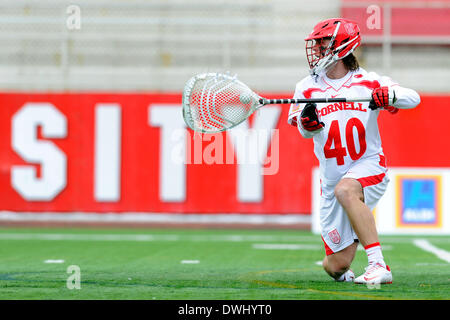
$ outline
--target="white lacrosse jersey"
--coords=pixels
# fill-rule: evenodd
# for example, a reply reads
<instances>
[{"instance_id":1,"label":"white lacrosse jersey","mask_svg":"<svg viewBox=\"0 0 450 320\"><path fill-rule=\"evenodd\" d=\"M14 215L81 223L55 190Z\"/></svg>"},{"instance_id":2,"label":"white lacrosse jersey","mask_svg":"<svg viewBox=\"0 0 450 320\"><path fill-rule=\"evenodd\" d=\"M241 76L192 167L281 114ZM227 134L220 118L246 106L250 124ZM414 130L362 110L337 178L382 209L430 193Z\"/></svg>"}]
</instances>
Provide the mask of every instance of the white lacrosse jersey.
<instances>
[{"instance_id":1,"label":"white lacrosse jersey","mask_svg":"<svg viewBox=\"0 0 450 320\"><path fill-rule=\"evenodd\" d=\"M342 178L356 161L370 157L380 156L380 161L384 161L383 151L377 121L380 109L374 111L368 108L369 102L342 102L338 103L317 103L317 109L319 120L325 124L324 128L314 132L309 132L302 127L299 117L305 104L291 104L289 112L288 123L297 127L304 138L314 138L314 152L320 164L320 172L322 183L328 185L334 185ZM392 106L402 109L413 108L420 102L420 97L414 90L401 87L388 77L380 76L373 72L367 72L361 68L355 71L349 71L342 79L329 79L323 71L317 78L309 76L297 83L295 91L294 98L353 98L370 97L373 89L382 86L389 86L389 97L392 97L395 91L396 102Z\"/></svg>"}]
</instances>

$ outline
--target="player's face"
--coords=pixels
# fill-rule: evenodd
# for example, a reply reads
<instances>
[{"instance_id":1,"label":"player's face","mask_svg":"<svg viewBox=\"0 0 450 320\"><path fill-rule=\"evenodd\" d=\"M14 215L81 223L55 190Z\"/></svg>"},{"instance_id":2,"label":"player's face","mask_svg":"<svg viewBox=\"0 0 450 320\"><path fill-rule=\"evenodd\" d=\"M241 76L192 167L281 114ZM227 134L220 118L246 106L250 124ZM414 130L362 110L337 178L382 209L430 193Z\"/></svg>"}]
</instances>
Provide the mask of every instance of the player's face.
<instances>
[{"instance_id":1,"label":"player's face","mask_svg":"<svg viewBox=\"0 0 450 320\"><path fill-rule=\"evenodd\" d=\"M330 41L330 39L316 39L313 48L313 52L316 57L320 59L321 58L323 57Z\"/></svg>"}]
</instances>

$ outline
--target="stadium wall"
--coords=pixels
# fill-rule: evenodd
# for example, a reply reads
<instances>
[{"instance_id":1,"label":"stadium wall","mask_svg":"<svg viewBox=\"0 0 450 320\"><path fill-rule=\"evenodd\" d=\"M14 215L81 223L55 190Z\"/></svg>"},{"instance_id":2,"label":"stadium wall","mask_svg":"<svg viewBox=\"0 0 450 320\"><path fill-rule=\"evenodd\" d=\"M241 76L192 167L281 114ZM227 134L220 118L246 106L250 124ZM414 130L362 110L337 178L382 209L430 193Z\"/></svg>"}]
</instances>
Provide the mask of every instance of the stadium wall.
<instances>
[{"instance_id":1,"label":"stadium wall","mask_svg":"<svg viewBox=\"0 0 450 320\"><path fill-rule=\"evenodd\" d=\"M0 93L0 150L0 220L4 222L24 218L28 221L52 212L49 219L75 216L80 222L85 217L101 216L112 221L111 216L131 216L139 223L139 216L159 216L159 222L170 221L212 222L211 216L221 215L219 221L250 222L253 216L264 217L254 223L266 224L271 222L289 225L309 224L312 210L312 172L318 163L313 154L313 140L301 138L296 128L287 124L287 107L282 105L268 106L262 109L241 126L226 133L211 135L200 135L186 129L181 112L181 94L139 93L116 94L112 93L10 93ZM394 116L383 111L378 119L388 167L450 168L450 127L440 120L450 118L450 95L422 95L422 103L414 110L402 110ZM289 97L292 95L264 93L265 97Z\"/></svg>"}]
</instances>

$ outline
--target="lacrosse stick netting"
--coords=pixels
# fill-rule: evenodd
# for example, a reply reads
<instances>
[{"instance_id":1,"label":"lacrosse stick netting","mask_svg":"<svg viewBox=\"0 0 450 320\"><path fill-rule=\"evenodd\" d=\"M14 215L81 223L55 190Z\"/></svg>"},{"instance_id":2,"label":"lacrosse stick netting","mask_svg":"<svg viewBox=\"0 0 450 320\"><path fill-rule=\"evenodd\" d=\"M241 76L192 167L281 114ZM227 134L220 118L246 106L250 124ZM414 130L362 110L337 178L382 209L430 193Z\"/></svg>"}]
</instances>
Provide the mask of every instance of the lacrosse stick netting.
<instances>
[{"instance_id":1,"label":"lacrosse stick netting","mask_svg":"<svg viewBox=\"0 0 450 320\"><path fill-rule=\"evenodd\" d=\"M251 113L260 106L259 101L260 97L244 84L235 77L226 74L214 73L206 73L192 77L186 84L183 93L183 116L186 123L190 128L198 132L209 133L220 132L236 126L249 117Z\"/></svg>"}]
</instances>

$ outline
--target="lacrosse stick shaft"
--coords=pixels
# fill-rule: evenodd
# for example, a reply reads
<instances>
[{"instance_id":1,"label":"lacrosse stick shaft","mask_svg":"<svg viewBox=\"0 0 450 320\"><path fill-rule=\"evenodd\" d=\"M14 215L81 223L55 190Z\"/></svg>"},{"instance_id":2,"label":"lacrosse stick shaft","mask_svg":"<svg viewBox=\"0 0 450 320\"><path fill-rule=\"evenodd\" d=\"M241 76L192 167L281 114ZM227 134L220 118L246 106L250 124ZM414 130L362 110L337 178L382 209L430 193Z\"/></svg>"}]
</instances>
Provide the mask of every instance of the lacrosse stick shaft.
<instances>
[{"instance_id":1,"label":"lacrosse stick shaft","mask_svg":"<svg viewBox=\"0 0 450 320\"><path fill-rule=\"evenodd\" d=\"M345 102L370 102L372 98L323 98L301 99L270 99L260 98L258 102L262 105L273 104L286 104L309 103L324 103ZM389 99L391 104L393 99Z\"/></svg>"}]
</instances>

